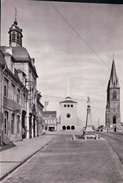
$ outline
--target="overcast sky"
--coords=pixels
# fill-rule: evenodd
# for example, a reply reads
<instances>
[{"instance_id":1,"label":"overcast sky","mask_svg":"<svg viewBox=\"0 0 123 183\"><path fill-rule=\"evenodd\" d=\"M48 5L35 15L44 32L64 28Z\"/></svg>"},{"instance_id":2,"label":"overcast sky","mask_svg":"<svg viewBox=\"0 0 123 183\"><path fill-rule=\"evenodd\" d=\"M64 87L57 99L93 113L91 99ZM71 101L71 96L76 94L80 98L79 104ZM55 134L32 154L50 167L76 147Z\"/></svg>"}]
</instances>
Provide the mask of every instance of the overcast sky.
<instances>
[{"instance_id":1,"label":"overcast sky","mask_svg":"<svg viewBox=\"0 0 123 183\"><path fill-rule=\"evenodd\" d=\"M108 82L114 53L114 57L116 69L121 89L121 116L123 122L123 46L123 5L94 4L82 3L52 2L52 5L50 2L21 0L2 0L1 10L2 10L1 16L2 34L2 45L7 46L9 45L9 40L8 31L14 21L15 13L15 6L17 9L17 16L18 26L23 29L23 45L28 51L31 57L35 59L35 64L39 78L38 79L38 84L37 88L43 96L41 101L44 105L44 101L49 101L49 105L47 106L47 110L56 110L59 117L59 108L60 110L59 102L63 100L67 95L67 77L69 72L70 82L70 95L72 99L78 102L78 117L80 118L80 122L84 127L86 119L86 106L87 96L91 97L92 119L92 123L97 126L98 117L100 120L100 124L105 124L106 91Z\"/></svg>"}]
</instances>

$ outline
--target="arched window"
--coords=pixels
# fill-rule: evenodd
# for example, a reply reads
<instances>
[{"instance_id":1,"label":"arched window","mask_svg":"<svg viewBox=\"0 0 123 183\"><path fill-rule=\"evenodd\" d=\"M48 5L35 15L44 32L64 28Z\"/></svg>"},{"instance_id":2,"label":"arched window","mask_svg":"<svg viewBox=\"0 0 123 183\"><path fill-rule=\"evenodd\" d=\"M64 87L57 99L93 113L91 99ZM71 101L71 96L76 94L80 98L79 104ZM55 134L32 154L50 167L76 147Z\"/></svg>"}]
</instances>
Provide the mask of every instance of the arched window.
<instances>
[{"instance_id":1,"label":"arched window","mask_svg":"<svg viewBox=\"0 0 123 183\"><path fill-rule=\"evenodd\" d=\"M62 126L62 129L65 130L66 130L66 126Z\"/></svg>"},{"instance_id":2,"label":"arched window","mask_svg":"<svg viewBox=\"0 0 123 183\"><path fill-rule=\"evenodd\" d=\"M113 93L113 99L117 99L117 92L115 90Z\"/></svg>"},{"instance_id":3,"label":"arched window","mask_svg":"<svg viewBox=\"0 0 123 183\"><path fill-rule=\"evenodd\" d=\"M8 134L7 123L8 125L8 112L6 110L4 113L4 133L7 134Z\"/></svg>"},{"instance_id":4,"label":"arched window","mask_svg":"<svg viewBox=\"0 0 123 183\"><path fill-rule=\"evenodd\" d=\"M19 135L20 131L20 116L18 114L17 119L17 132Z\"/></svg>"},{"instance_id":5,"label":"arched window","mask_svg":"<svg viewBox=\"0 0 123 183\"><path fill-rule=\"evenodd\" d=\"M75 126L71 126L71 130L75 130Z\"/></svg>"},{"instance_id":6,"label":"arched window","mask_svg":"<svg viewBox=\"0 0 123 183\"><path fill-rule=\"evenodd\" d=\"M113 119L113 124L116 124L116 116L114 116Z\"/></svg>"},{"instance_id":7,"label":"arched window","mask_svg":"<svg viewBox=\"0 0 123 183\"><path fill-rule=\"evenodd\" d=\"M12 113L11 118L11 133L14 134L14 117L15 117L14 113Z\"/></svg>"},{"instance_id":8,"label":"arched window","mask_svg":"<svg viewBox=\"0 0 123 183\"><path fill-rule=\"evenodd\" d=\"M67 126L67 130L70 130L70 126Z\"/></svg>"}]
</instances>

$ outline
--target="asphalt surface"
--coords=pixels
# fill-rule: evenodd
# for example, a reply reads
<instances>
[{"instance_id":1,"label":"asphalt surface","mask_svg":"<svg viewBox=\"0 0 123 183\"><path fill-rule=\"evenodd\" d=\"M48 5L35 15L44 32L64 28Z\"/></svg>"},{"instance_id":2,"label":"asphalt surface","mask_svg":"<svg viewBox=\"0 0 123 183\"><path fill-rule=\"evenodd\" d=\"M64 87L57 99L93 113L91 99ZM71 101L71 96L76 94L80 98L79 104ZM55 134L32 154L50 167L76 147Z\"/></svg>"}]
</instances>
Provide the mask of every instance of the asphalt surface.
<instances>
[{"instance_id":1,"label":"asphalt surface","mask_svg":"<svg viewBox=\"0 0 123 183\"><path fill-rule=\"evenodd\" d=\"M7 177L1 182L8 183L122 183L123 181L122 177L118 169L117 162L116 164L117 158L108 144L106 140L86 140L78 139L74 141L71 140L71 135L64 134L59 135L47 145L42 149L33 157Z\"/></svg>"}]
</instances>

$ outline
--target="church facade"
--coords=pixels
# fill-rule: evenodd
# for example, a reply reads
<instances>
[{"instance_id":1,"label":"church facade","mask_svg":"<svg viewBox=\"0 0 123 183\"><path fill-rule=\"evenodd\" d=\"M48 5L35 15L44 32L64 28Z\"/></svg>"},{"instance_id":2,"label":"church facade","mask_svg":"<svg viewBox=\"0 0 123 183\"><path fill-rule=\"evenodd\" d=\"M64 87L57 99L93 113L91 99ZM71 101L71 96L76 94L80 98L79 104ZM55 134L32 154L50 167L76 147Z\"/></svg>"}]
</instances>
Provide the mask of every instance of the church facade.
<instances>
[{"instance_id":1,"label":"church facade","mask_svg":"<svg viewBox=\"0 0 123 183\"><path fill-rule=\"evenodd\" d=\"M60 102L60 126L61 130L78 130L77 119L77 102L72 100L71 97L66 97L65 100Z\"/></svg>"},{"instance_id":2,"label":"church facade","mask_svg":"<svg viewBox=\"0 0 123 183\"><path fill-rule=\"evenodd\" d=\"M107 98L106 111L105 120L105 124L107 127L109 129L113 131L118 131L116 130L120 129L120 124L121 120L120 113L120 88L118 79L116 71L115 64L114 60L113 59L112 65L110 77L108 84L107 91Z\"/></svg>"}]
</instances>

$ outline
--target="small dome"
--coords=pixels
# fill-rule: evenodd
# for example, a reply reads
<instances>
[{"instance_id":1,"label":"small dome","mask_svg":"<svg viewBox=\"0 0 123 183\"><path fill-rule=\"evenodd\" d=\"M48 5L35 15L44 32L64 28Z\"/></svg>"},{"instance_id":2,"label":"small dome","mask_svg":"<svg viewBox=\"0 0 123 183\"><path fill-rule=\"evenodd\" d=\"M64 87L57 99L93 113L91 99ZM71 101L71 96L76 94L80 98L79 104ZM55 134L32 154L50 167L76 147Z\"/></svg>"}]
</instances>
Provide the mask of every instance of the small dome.
<instances>
[{"instance_id":1,"label":"small dome","mask_svg":"<svg viewBox=\"0 0 123 183\"><path fill-rule=\"evenodd\" d=\"M68 96L64 99L68 100L71 100L71 97Z\"/></svg>"},{"instance_id":2,"label":"small dome","mask_svg":"<svg viewBox=\"0 0 123 183\"><path fill-rule=\"evenodd\" d=\"M12 47L13 53L13 58L14 56L15 60L22 61L30 61L31 59L26 49L27 48L21 47Z\"/></svg>"}]
</instances>

